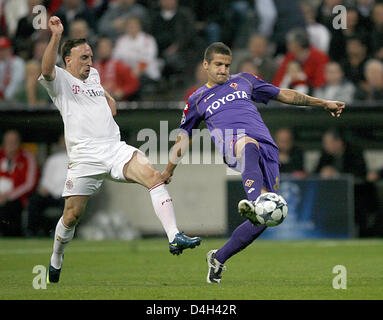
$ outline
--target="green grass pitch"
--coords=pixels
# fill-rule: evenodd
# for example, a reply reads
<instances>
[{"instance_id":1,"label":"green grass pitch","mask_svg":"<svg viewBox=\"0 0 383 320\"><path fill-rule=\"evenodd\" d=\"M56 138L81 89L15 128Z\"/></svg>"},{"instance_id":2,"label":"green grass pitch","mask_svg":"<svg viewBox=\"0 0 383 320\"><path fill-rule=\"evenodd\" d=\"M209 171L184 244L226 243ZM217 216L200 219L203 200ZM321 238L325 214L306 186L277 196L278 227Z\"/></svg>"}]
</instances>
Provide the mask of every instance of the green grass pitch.
<instances>
[{"instance_id":1,"label":"green grass pitch","mask_svg":"<svg viewBox=\"0 0 383 320\"><path fill-rule=\"evenodd\" d=\"M48 285L47 289L34 290L32 283L34 276L32 270L35 265L47 265L51 252L52 240L0 239L0 299L117 299L140 300L195 300L216 299L220 300L295 299L374 299L383 300L383 239L331 241L327 240L313 241L268 241L259 239L246 249L235 256L226 263L227 268L221 284L206 284L207 266L205 260L206 251L222 246L226 239L204 237L201 246L191 250L186 250L181 256L173 256L168 252L166 238L129 241L86 241L75 239L67 246L60 283ZM341 264L347 269L347 289L333 289L333 267Z\"/></svg>"}]
</instances>

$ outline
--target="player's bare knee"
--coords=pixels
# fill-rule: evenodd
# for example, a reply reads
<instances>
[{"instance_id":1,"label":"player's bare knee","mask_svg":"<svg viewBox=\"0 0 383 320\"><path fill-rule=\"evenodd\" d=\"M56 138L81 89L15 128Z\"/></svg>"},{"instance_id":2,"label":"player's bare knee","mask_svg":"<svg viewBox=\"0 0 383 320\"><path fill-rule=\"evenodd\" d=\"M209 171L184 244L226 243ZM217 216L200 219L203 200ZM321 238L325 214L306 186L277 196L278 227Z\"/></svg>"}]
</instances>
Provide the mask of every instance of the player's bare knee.
<instances>
[{"instance_id":1,"label":"player's bare knee","mask_svg":"<svg viewBox=\"0 0 383 320\"><path fill-rule=\"evenodd\" d=\"M85 207L77 205L73 205L65 208L64 211L63 217L65 225L69 227L71 227L75 226L78 222L82 214L85 210Z\"/></svg>"},{"instance_id":2,"label":"player's bare knee","mask_svg":"<svg viewBox=\"0 0 383 320\"><path fill-rule=\"evenodd\" d=\"M163 182L163 180L162 176L160 172L156 170L151 170L151 171L147 173L146 180L146 184L149 188L159 183Z\"/></svg>"},{"instance_id":3,"label":"player's bare knee","mask_svg":"<svg viewBox=\"0 0 383 320\"><path fill-rule=\"evenodd\" d=\"M259 145L258 141L252 138L245 136L247 137L241 137L243 138L239 139L235 145L235 153L237 157L237 158L241 158L242 151L243 151L247 144L252 143L256 145L259 150Z\"/></svg>"}]
</instances>

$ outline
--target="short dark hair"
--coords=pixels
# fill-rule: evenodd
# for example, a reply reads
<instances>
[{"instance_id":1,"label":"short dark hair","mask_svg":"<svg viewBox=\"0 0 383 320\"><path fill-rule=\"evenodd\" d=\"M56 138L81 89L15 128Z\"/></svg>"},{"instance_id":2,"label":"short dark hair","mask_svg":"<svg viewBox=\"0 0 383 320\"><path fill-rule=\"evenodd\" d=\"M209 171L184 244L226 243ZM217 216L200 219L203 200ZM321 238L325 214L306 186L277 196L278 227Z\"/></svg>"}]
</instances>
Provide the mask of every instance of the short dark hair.
<instances>
[{"instance_id":1,"label":"short dark hair","mask_svg":"<svg viewBox=\"0 0 383 320\"><path fill-rule=\"evenodd\" d=\"M79 39L70 39L64 42L61 49L61 56L64 63L66 65L65 59L66 57L71 55L71 49L80 45L87 43L87 40L83 38Z\"/></svg>"},{"instance_id":2,"label":"short dark hair","mask_svg":"<svg viewBox=\"0 0 383 320\"><path fill-rule=\"evenodd\" d=\"M289 31L286 36L287 42L293 42L297 44L301 47L305 49L309 48L310 45L310 41L309 36L306 30L302 28L296 28Z\"/></svg>"},{"instance_id":3,"label":"short dark hair","mask_svg":"<svg viewBox=\"0 0 383 320\"><path fill-rule=\"evenodd\" d=\"M232 56L232 53L230 48L225 44L221 42L214 42L206 48L204 55L204 60L206 60L209 64L213 59L213 55L216 54L221 54L225 55Z\"/></svg>"}]
</instances>

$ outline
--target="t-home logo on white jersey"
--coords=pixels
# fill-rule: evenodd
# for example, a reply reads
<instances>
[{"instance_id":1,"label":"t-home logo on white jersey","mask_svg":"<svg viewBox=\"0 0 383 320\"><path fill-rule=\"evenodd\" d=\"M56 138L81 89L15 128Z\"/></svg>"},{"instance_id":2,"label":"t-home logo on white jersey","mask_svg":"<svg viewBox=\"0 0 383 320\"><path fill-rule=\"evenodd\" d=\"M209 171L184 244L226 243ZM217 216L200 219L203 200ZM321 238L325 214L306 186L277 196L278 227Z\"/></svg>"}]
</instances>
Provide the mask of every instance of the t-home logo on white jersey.
<instances>
[{"instance_id":1,"label":"t-home logo on white jersey","mask_svg":"<svg viewBox=\"0 0 383 320\"><path fill-rule=\"evenodd\" d=\"M103 90L85 89L86 90L82 89L79 85L73 85L72 88L72 92L77 95L77 94L82 93L84 93L90 97L97 97L99 96L104 97L105 95L105 94Z\"/></svg>"}]
</instances>

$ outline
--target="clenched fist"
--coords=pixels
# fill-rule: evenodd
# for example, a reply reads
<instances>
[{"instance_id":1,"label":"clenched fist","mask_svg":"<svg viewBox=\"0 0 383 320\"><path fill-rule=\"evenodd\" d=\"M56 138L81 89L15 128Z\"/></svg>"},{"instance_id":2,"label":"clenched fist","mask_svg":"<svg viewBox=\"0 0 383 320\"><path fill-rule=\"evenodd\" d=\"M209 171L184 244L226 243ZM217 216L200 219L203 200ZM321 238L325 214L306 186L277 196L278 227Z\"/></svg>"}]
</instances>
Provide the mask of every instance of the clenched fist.
<instances>
[{"instance_id":1,"label":"clenched fist","mask_svg":"<svg viewBox=\"0 0 383 320\"><path fill-rule=\"evenodd\" d=\"M48 26L52 33L53 34L57 35L61 35L63 32L64 28L62 24L60 19L56 16L52 16L49 20L48 22Z\"/></svg>"}]
</instances>

